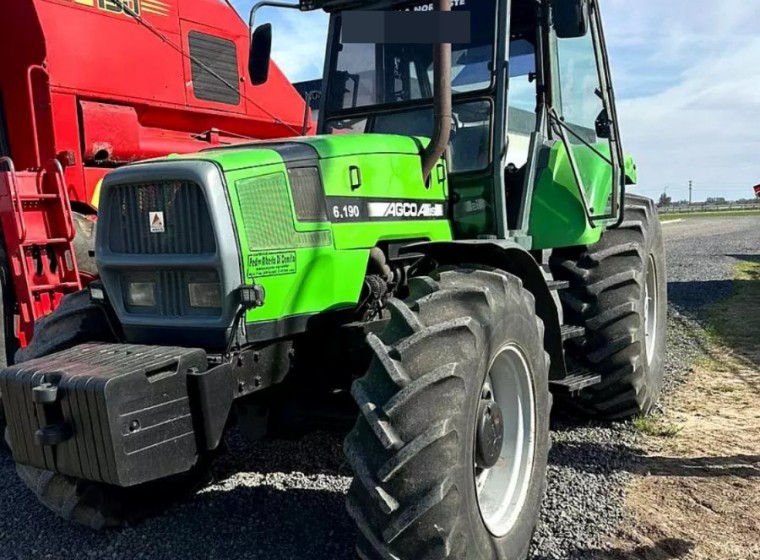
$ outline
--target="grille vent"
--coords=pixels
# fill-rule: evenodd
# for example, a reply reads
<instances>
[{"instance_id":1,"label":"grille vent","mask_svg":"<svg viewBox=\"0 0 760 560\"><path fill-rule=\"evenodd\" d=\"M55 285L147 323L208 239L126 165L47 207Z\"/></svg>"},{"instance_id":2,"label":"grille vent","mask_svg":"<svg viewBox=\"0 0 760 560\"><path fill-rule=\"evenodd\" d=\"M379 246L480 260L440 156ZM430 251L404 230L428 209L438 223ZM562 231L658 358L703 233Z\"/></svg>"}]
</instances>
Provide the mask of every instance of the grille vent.
<instances>
[{"instance_id":1,"label":"grille vent","mask_svg":"<svg viewBox=\"0 0 760 560\"><path fill-rule=\"evenodd\" d=\"M240 101L239 89L240 85L236 47L234 42L221 38L197 32L189 32L189 48L192 59L191 66L193 89L194 94L198 99L234 105L238 105ZM225 82L220 81L217 77L207 71L203 66L210 69ZM230 88L227 84L231 85L234 89Z\"/></svg>"},{"instance_id":2,"label":"grille vent","mask_svg":"<svg viewBox=\"0 0 760 560\"><path fill-rule=\"evenodd\" d=\"M241 207L246 235L250 251L265 249L298 248L325 246L332 244L330 230L302 232L296 231L292 213L286 178L284 173L278 172L270 174L241 180L236 183L238 198Z\"/></svg>"},{"instance_id":3,"label":"grille vent","mask_svg":"<svg viewBox=\"0 0 760 560\"><path fill-rule=\"evenodd\" d=\"M296 211L296 215L299 221L327 221L327 216L322 186L318 168L314 167L307 167L303 168L293 168L288 171L291 188Z\"/></svg>"},{"instance_id":4,"label":"grille vent","mask_svg":"<svg viewBox=\"0 0 760 560\"><path fill-rule=\"evenodd\" d=\"M207 204L201 188L195 183L172 181L137 184L115 186L109 202L113 205L109 227L109 247L114 253L137 254L212 254L216 252L216 244ZM162 213L164 232L151 232L150 215L157 212Z\"/></svg>"}]
</instances>

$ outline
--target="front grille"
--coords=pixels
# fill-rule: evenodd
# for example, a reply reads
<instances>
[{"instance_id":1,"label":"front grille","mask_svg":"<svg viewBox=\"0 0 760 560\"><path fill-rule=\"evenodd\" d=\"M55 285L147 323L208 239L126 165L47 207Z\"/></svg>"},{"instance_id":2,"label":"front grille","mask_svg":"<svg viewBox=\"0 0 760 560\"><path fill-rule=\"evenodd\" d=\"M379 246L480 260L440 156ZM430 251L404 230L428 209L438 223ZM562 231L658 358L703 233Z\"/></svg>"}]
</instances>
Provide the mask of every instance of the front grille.
<instances>
[{"instance_id":1,"label":"front grille","mask_svg":"<svg viewBox=\"0 0 760 560\"><path fill-rule=\"evenodd\" d=\"M200 187L196 183L176 181L120 185L114 186L110 201L113 206L109 226L109 248L114 253L151 255L156 254L212 254L216 252L216 244L207 203Z\"/></svg>"}]
</instances>

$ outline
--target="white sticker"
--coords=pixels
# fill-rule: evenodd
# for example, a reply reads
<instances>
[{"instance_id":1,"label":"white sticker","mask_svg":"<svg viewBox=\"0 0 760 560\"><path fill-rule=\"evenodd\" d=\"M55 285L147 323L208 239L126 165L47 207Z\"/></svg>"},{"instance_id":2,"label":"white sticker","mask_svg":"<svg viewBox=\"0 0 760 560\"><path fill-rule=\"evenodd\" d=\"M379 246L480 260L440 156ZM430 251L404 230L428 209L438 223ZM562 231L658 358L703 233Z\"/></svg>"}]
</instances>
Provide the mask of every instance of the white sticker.
<instances>
[{"instance_id":1,"label":"white sticker","mask_svg":"<svg viewBox=\"0 0 760 560\"><path fill-rule=\"evenodd\" d=\"M370 218L384 218L395 217L400 218L404 217L419 218L423 217L430 218L443 217L444 213L444 209L442 204L407 202L370 202L368 205L368 213Z\"/></svg>"},{"instance_id":2,"label":"white sticker","mask_svg":"<svg viewBox=\"0 0 760 560\"><path fill-rule=\"evenodd\" d=\"M165 226L164 213L161 211L154 212L149 212L149 216L150 230L151 233L161 233L165 232Z\"/></svg>"}]
</instances>

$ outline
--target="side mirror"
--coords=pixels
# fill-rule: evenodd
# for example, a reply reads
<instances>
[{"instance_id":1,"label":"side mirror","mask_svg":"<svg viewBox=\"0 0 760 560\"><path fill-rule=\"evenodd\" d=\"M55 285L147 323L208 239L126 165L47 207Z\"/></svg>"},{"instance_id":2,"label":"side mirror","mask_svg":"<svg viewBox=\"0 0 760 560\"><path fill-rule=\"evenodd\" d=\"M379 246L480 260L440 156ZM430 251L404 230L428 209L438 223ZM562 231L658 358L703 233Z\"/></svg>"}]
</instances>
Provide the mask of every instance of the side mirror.
<instances>
[{"instance_id":1,"label":"side mirror","mask_svg":"<svg viewBox=\"0 0 760 560\"><path fill-rule=\"evenodd\" d=\"M587 33L589 28L589 15L588 0L553 0L553 17L554 27L557 37L561 39L568 39L584 37Z\"/></svg>"},{"instance_id":2,"label":"side mirror","mask_svg":"<svg viewBox=\"0 0 760 560\"><path fill-rule=\"evenodd\" d=\"M597 137L601 139L609 139L611 136L611 127L612 123L609 118L607 110L603 109L598 116L595 122L595 132Z\"/></svg>"},{"instance_id":3,"label":"side mirror","mask_svg":"<svg viewBox=\"0 0 760 560\"><path fill-rule=\"evenodd\" d=\"M253 85L261 85L267 82L271 55L272 37L272 28L271 24L267 23L259 26L252 32L250 45L248 66L249 76Z\"/></svg>"}]
</instances>

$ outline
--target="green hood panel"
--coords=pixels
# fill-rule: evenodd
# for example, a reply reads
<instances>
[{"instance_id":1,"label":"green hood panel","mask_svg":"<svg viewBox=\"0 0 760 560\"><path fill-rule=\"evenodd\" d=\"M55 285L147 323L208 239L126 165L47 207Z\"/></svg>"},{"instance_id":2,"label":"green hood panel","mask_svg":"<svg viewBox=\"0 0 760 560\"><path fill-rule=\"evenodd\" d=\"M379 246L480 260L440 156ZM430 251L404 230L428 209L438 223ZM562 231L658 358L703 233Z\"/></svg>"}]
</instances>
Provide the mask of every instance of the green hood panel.
<instances>
[{"instance_id":1,"label":"green hood panel","mask_svg":"<svg viewBox=\"0 0 760 560\"><path fill-rule=\"evenodd\" d=\"M397 135L377 134L353 134L349 135L329 135L297 138L284 141L262 141L210 149L194 154L170 155L169 159L201 159L217 162L225 172L246 168L282 163L283 159L280 153L283 149L300 152L321 160L326 159L373 154L419 155L428 140Z\"/></svg>"}]
</instances>

